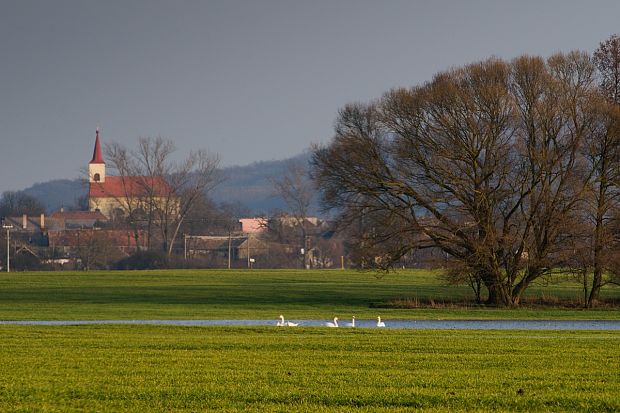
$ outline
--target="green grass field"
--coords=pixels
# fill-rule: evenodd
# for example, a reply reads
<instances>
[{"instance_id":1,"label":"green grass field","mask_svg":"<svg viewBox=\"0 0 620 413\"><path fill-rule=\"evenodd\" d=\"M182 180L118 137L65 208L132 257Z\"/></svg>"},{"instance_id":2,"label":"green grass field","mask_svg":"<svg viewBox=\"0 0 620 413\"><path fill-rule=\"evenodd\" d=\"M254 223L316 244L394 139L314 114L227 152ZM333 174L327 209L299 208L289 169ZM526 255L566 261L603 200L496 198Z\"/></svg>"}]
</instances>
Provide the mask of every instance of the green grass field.
<instances>
[{"instance_id":1,"label":"green grass field","mask_svg":"<svg viewBox=\"0 0 620 413\"><path fill-rule=\"evenodd\" d=\"M134 326L100 326L62 327L0 326L0 343L0 411L47 411L226 411L281 412L302 411L450 411L556 411L611 412L620 410L620 332L524 332L395 330L308 329Z\"/></svg>"},{"instance_id":2,"label":"green grass field","mask_svg":"<svg viewBox=\"0 0 620 413\"><path fill-rule=\"evenodd\" d=\"M97 411L101 412L170 411L336 412L355 411L556 411L611 412L620 410L620 331L470 331L248 327L188 327L131 325L44 326L0 325L0 411L39 412ZM282 312L289 319L328 319L336 315L342 317L401 319L448 318L473 319L619 319L619 310L611 308L593 310L528 307L510 310L445 305L441 304L469 297L467 288L446 287L434 272L408 271L377 278L371 274L346 271L210 271L16 273L0 275L0 320L187 319L275 319ZM531 288L530 295L574 299L580 289L571 282ZM438 305L410 309L383 308L394 299L433 301ZM620 291L611 287L604 294L616 300Z\"/></svg>"},{"instance_id":3,"label":"green grass field","mask_svg":"<svg viewBox=\"0 0 620 413\"><path fill-rule=\"evenodd\" d=\"M275 319L280 313L291 319L329 319L337 315L344 319L354 315L360 318L373 318L380 314L383 318L420 319L490 319L512 318L525 319L620 319L620 312L616 309L598 309L525 307L509 310L443 305L443 303L473 296L467 287L445 286L436 272L420 271L395 272L378 279L373 274L348 271L255 270L251 271L201 270L168 270L164 271L118 272L53 272L0 274L0 320L153 319ZM530 297L549 296L574 299L580 296L579 285L567 282L543 287L534 285L529 292ZM386 303L399 298L425 300L434 300L436 305L410 309L384 308ZM620 299L620 288L609 287L603 291L607 297Z\"/></svg>"}]
</instances>

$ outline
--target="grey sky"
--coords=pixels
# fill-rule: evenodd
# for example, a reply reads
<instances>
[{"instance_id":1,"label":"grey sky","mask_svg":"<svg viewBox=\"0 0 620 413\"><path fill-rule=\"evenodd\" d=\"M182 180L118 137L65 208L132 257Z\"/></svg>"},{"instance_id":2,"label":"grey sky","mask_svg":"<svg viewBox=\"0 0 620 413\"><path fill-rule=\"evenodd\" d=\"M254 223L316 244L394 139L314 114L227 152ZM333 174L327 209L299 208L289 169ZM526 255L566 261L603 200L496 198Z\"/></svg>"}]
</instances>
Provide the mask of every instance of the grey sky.
<instances>
[{"instance_id":1,"label":"grey sky","mask_svg":"<svg viewBox=\"0 0 620 413\"><path fill-rule=\"evenodd\" d=\"M261 160L281 159L300 153L313 142L325 142L330 138L337 109L349 101L373 99L392 87L417 84L430 79L435 72L492 56L511 58L523 53L547 56L556 51L578 49L590 51L611 34L620 32L620 1L388 1L288 0L154 1L122 0L118 1L0 0L0 190L22 189L34 183L57 178L75 178L91 157L95 126L101 125L103 144L113 140L133 145L138 136L162 136L174 139L181 155L192 149L205 148L221 155L222 165L245 164Z\"/></svg>"}]
</instances>

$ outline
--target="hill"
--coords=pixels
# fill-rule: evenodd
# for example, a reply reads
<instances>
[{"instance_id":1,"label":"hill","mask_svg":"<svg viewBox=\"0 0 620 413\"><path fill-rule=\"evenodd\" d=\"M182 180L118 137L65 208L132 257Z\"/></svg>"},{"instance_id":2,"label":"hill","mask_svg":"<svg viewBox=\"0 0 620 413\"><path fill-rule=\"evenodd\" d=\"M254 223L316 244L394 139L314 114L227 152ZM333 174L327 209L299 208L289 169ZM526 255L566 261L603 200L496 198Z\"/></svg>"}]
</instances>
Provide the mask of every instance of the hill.
<instances>
[{"instance_id":1,"label":"hill","mask_svg":"<svg viewBox=\"0 0 620 413\"><path fill-rule=\"evenodd\" d=\"M274 193L271 180L285 173L288 163L295 161L309 162L309 154L305 153L288 159L256 162L245 166L235 166L222 168L221 173L224 180L211 194L212 199L216 202L236 205L249 214L258 214L286 208L283 199ZM79 179L63 179L38 183L23 190L26 194L36 197L44 204L47 212L51 212L62 208L74 208L78 206L80 198L84 198L87 194L87 186ZM314 213L318 211L318 206L314 204L311 209Z\"/></svg>"},{"instance_id":2,"label":"hill","mask_svg":"<svg viewBox=\"0 0 620 413\"><path fill-rule=\"evenodd\" d=\"M48 213L55 211L62 208L74 209L78 207L79 199L87 196L88 190L84 181L80 179L60 179L37 183L30 187L23 190L23 192L40 200Z\"/></svg>"},{"instance_id":3,"label":"hill","mask_svg":"<svg viewBox=\"0 0 620 413\"><path fill-rule=\"evenodd\" d=\"M309 162L309 154L302 154L295 157L283 160L257 162L249 165L223 168L222 173L225 180L213 193L212 197L216 202L238 204L254 214L265 213L280 209L287 209L281 197L274 193L272 179L282 176L286 172L287 166L290 162ZM311 210L315 211L319 208L315 204Z\"/></svg>"}]
</instances>

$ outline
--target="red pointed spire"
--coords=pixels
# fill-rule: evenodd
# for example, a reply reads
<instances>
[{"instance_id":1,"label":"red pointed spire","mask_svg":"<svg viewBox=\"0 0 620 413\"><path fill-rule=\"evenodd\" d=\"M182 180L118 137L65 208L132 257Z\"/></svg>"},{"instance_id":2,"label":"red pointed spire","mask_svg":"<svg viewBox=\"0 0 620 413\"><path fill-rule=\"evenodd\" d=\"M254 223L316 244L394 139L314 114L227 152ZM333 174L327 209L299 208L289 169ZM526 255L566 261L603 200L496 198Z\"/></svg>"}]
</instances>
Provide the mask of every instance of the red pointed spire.
<instances>
[{"instance_id":1,"label":"red pointed spire","mask_svg":"<svg viewBox=\"0 0 620 413\"><path fill-rule=\"evenodd\" d=\"M95 145L93 153L93 157L91 161L90 160L90 164L103 164L105 163L102 156L100 143L99 138L99 130L97 127L96 132L96 136Z\"/></svg>"}]
</instances>

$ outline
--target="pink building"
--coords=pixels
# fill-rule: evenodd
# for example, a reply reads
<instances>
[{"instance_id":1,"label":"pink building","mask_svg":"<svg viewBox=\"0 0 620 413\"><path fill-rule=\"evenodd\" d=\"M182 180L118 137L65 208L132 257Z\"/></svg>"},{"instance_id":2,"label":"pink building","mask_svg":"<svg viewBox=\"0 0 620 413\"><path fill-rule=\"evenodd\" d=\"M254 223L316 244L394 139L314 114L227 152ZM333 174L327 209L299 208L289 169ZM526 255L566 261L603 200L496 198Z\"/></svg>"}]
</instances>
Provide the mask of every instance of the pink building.
<instances>
[{"instance_id":1,"label":"pink building","mask_svg":"<svg viewBox=\"0 0 620 413\"><path fill-rule=\"evenodd\" d=\"M257 233L264 232L267 227L267 220L264 218L240 218L239 221L241 225L241 231L244 233Z\"/></svg>"}]
</instances>

